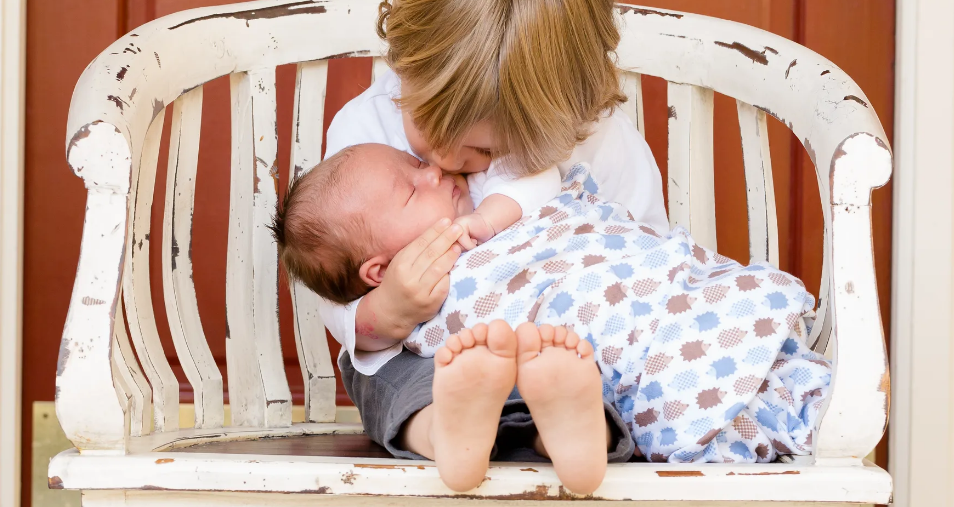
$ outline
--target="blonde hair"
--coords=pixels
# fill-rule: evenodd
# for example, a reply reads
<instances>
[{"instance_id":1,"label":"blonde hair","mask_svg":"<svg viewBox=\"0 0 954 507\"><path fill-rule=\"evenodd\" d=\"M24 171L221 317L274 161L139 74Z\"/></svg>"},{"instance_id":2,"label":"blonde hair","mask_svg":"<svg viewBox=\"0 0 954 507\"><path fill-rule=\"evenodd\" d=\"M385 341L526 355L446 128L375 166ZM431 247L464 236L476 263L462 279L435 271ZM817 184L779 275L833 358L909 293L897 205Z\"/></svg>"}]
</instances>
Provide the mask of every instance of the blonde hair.
<instances>
[{"instance_id":1,"label":"blonde hair","mask_svg":"<svg viewBox=\"0 0 954 507\"><path fill-rule=\"evenodd\" d=\"M443 151L456 147L464 136L478 121L491 120L500 153L508 155L507 169L516 176L533 174L568 158L574 147L588 137L590 124L627 99L622 93L613 54L621 38L613 18L613 0L401 0L393 5L386 0L380 4L378 35L389 43L386 61L406 85L397 104L407 111L432 148Z\"/></svg>"}]
</instances>

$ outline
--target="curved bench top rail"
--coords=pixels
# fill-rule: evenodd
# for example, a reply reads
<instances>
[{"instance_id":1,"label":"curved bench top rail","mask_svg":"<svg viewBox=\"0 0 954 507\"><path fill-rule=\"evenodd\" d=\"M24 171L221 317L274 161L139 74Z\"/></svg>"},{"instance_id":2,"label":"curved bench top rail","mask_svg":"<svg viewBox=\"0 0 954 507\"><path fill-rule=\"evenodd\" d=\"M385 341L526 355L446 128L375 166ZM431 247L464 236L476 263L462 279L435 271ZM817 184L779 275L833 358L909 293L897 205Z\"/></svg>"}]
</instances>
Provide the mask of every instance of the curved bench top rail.
<instances>
[{"instance_id":1,"label":"curved bench top rail","mask_svg":"<svg viewBox=\"0 0 954 507\"><path fill-rule=\"evenodd\" d=\"M888 141L876 112L858 85L843 71L822 56L788 39L748 25L721 19L658 9L648 9L632 6L618 6L622 21L622 38L617 51L619 66L624 70L660 77L671 82L689 84L710 89L752 105L779 120L796 134L819 171L820 184L828 184L828 169L840 144L854 134L868 133L887 149ZM870 187L879 187L888 181L891 172L877 171L863 182Z\"/></svg>"}]
</instances>

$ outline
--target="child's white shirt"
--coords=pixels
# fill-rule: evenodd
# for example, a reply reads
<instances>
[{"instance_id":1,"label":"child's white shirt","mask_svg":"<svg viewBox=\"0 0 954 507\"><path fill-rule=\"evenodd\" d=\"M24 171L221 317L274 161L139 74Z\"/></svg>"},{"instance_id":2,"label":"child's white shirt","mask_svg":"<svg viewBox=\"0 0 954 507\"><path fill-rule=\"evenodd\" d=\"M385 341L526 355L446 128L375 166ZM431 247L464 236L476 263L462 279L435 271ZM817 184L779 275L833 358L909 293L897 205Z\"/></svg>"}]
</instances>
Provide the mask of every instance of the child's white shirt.
<instances>
[{"instance_id":1,"label":"child's white shirt","mask_svg":"<svg viewBox=\"0 0 954 507\"><path fill-rule=\"evenodd\" d=\"M467 175L475 207L487 195L498 193L512 198L519 203L526 215L559 193L560 180L576 163L588 163L593 177L604 191L601 197L624 205L637 221L647 223L661 231L668 231L668 220L664 206L660 173L647 143L626 115L618 108L596 123L593 133L582 143L576 146L568 159L547 171L531 177L513 179L501 173L493 163L487 172ZM414 155L404 130L402 114L392 99L400 97L400 79L389 70L357 97L346 104L335 116L327 132L326 158L349 146L367 143L385 144ZM342 306L320 298L319 309L323 323L351 356L354 368L364 375L372 375L391 358L399 354L403 345L399 343L390 348L375 352L355 350L355 328L356 312L360 299Z\"/></svg>"}]
</instances>

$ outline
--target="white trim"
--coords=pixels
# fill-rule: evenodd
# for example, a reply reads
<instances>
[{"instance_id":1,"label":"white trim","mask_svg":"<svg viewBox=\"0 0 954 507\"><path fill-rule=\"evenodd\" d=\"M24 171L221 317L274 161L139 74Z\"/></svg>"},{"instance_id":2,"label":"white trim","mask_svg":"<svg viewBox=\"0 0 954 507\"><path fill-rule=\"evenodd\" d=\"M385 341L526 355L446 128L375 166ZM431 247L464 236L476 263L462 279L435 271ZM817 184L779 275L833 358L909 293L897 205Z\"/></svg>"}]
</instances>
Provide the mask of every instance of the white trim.
<instances>
[{"instance_id":1,"label":"white trim","mask_svg":"<svg viewBox=\"0 0 954 507\"><path fill-rule=\"evenodd\" d=\"M897 47L894 199L892 372L894 391L891 414L889 469L895 480L894 502L898 506L951 504L954 500L954 421L954 360L952 356L954 282L952 278L954 217L954 67L954 5L948 0L897 0Z\"/></svg>"},{"instance_id":2,"label":"white trim","mask_svg":"<svg viewBox=\"0 0 954 507\"><path fill-rule=\"evenodd\" d=\"M25 65L26 0L3 0L0 4L0 507L14 507L20 504L21 387L22 249Z\"/></svg>"}]
</instances>

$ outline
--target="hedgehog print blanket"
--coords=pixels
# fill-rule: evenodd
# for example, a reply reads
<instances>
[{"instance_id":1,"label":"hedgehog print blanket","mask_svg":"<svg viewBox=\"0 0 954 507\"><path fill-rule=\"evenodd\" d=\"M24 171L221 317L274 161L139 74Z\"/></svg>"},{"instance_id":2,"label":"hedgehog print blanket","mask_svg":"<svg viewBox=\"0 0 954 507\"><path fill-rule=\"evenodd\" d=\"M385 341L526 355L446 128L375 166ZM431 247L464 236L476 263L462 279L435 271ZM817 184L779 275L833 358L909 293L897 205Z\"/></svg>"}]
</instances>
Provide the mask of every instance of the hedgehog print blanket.
<instances>
[{"instance_id":1,"label":"hedgehog print blanket","mask_svg":"<svg viewBox=\"0 0 954 507\"><path fill-rule=\"evenodd\" d=\"M813 428L830 383L831 365L805 345L814 302L799 279L763 263L746 266L697 245L684 229L664 235L633 221L624 207L598 199L598 187L584 165L577 165L564 178L562 193L533 215L524 218L483 245L462 255L451 273L451 292L438 315L418 328L405 343L410 350L430 357L449 335L480 322L503 319L515 327L524 321L569 326L593 345L604 382L604 395L625 419L641 453L652 461L687 462L769 462L779 454L810 454Z\"/></svg>"}]
</instances>

